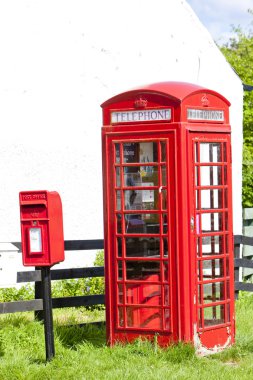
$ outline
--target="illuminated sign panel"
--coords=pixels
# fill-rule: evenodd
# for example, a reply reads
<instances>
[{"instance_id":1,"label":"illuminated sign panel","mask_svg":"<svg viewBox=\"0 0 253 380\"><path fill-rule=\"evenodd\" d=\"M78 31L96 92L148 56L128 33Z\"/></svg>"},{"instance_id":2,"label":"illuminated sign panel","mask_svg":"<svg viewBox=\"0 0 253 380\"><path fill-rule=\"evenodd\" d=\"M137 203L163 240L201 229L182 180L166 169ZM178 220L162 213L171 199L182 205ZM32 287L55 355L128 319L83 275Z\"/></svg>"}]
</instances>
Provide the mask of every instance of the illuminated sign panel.
<instances>
[{"instance_id":1,"label":"illuminated sign panel","mask_svg":"<svg viewBox=\"0 0 253 380\"><path fill-rule=\"evenodd\" d=\"M138 110L113 112L111 114L111 122L112 124L119 123L136 122L155 121L171 120L171 109L152 109L150 110Z\"/></svg>"},{"instance_id":2,"label":"illuminated sign panel","mask_svg":"<svg viewBox=\"0 0 253 380\"><path fill-rule=\"evenodd\" d=\"M222 110L199 109L192 109L188 108L187 111L187 116L188 120L199 121L211 121L224 122L224 111Z\"/></svg>"}]
</instances>

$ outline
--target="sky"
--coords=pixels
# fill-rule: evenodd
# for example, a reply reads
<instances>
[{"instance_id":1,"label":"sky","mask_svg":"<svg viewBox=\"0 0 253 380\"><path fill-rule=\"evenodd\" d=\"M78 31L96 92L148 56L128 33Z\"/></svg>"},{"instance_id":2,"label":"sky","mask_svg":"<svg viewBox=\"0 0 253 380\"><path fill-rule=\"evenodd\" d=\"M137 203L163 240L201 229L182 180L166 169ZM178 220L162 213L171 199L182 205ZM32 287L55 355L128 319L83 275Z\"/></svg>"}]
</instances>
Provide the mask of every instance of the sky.
<instances>
[{"instance_id":1,"label":"sky","mask_svg":"<svg viewBox=\"0 0 253 380\"><path fill-rule=\"evenodd\" d=\"M248 13L248 9L253 9L253 0L186 0L200 20L208 30L211 34L214 40L220 45L226 43L233 34L231 25L237 26L241 26L243 30L248 30L250 27L250 23L253 22L253 15ZM253 24L251 24L251 29L253 29Z\"/></svg>"}]
</instances>

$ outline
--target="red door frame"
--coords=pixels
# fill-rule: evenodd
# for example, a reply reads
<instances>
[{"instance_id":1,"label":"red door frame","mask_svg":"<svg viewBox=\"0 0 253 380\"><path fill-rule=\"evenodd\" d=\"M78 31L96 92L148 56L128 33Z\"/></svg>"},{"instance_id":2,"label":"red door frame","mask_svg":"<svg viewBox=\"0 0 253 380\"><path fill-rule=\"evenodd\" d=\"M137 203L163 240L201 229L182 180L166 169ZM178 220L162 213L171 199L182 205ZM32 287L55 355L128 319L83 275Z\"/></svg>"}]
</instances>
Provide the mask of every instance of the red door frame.
<instances>
[{"instance_id":1,"label":"red door frame","mask_svg":"<svg viewBox=\"0 0 253 380\"><path fill-rule=\"evenodd\" d=\"M104 167L104 187L106 190L104 194L105 198L104 201L106 205L105 220L106 231L105 232L105 255L106 287L106 312L107 324L107 340L109 344L114 344L117 340L130 341L141 335L152 338L155 334L159 333L158 340L160 345L166 345L173 341L178 341L178 311L179 305L177 285L178 282L176 266L177 268L176 229L176 204L175 200L176 188L176 177L175 168L176 162L175 135L175 131L163 132L149 132L149 134L139 132L128 134L107 134L103 140L104 157L107 157ZM117 281L116 237L115 223L115 199L113 194L115 193L114 156L113 143L129 142L162 141L168 141L167 174L168 205L169 203L168 211L170 223L169 243L170 247L169 251L171 256L170 275L171 282L170 289L171 308L172 312L171 320L172 324L172 332L168 332L164 330L140 329L126 327L120 328L117 324L117 293L116 289ZM172 189L170 183L172 177L173 178L172 185ZM173 192L173 197L169 194ZM162 308L164 306L162 301Z\"/></svg>"},{"instance_id":2,"label":"red door frame","mask_svg":"<svg viewBox=\"0 0 253 380\"><path fill-rule=\"evenodd\" d=\"M194 226L191 231L191 241L192 285L194 292L193 325L194 324L193 338L195 345L199 345L200 352L203 347L207 349L220 346L225 346L234 343L235 330L234 315L234 271L233 238L232 201L232 184L231 139L230 134L226 133L194 132L188 132L188 145L189 197L191 200L189 203L194 222ZM223 252L204 257L201 253L197 259L197 246L198 242L207 235L215 236L216 232L204 233L198 225L198 217L201 221L201 214L205 215L205 210L201 210L197 211L196 202L200 200L200 192L204 190L208 191L211 189L215 189L217 193L222 194L221 209L214 208L207 209L206 213L217 213L217 209L223 217L222 223L223 227L219 238L223 241L222 246ZM221 143L222 151L221 153L222 157L220 161L216 163L206 163L195 162L195 149L194 145L199 146L200 143ZM221 183L214 186L202 186L200 175L200 168L207 166L212 167L212 165L221 171ZM219 282L224 283L225 293L224 299L220 301L216 299L209 303L203 299L203 292L204 286L214 285ZM213 304L213 309L216 307L224 308L224 319L223 323L209 326L204 326L204 318L202 310L209 308L210 310ZM213 262L220 260L224 265L222 274L218 279L214 271L214 279L209 280L203 280L203 274L204 262L209 258ZM199 182L196 183L196 172L198 172ZM226 158L223 150L226 143ZM201 274L198 279L198 267ZM224 219L226 215L228 219L227 218L226 225ZM226 192L228 198L224 199ZM207 308L203 308L206 304Z\"/></svg>"}]
</instances>

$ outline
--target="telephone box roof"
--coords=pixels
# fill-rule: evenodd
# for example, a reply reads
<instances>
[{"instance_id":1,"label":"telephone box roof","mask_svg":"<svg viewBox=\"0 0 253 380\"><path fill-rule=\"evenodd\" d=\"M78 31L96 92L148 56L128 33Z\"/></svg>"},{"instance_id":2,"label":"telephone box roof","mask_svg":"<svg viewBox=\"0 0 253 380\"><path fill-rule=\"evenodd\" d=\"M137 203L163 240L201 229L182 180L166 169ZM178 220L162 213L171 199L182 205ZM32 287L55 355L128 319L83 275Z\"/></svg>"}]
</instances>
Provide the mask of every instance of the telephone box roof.
<instances>
[{"instance_id":1,"label":"telephone box roof","mask_svg":"<svg viewBox=\"0 0 253 380\"><path fill-rule=\"evenodd\" d=\"M181 102L188 97L195 94L200 93L207 93L212 94L223 100L229 107L230 102L224 97L220 94L214 91L198 85L190 83L184 82L168 81L170 82L161 82L142 86L125 92L117 95L111 98L104 102L101 106L102 108L116 102L124 99L131 95L142 93L152 93L163 96L168 97Z\"/></svg>"}]
</instances>

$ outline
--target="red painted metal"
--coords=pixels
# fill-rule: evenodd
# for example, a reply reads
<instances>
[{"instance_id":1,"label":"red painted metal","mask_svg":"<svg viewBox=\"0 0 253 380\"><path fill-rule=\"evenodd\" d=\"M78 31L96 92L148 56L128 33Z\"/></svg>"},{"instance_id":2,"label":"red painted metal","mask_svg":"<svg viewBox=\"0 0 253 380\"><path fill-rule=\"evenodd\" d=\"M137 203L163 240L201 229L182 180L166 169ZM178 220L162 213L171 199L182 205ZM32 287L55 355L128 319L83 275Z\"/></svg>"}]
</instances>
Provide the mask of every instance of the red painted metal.
<instances>
[{"instance_id":1,"label":"red painted metal","mask_svg":"<svg viewBox=\"0 0 253 380\"><path fill-rule=\"evenodd\" d=\"M19 194L21 225L22 248L23 266L51 266L64 260L64 244L63 229L62 206L60 197L58 193L41 190L42 191L24 191Z\"/></svg>"},{"instance_id":2,"label":"red painted metal","mask_svg":"<svg viewBox=\"0 0 253 380\"><path fill-rule=\"evenodd\" d=\"M109 345L119 341L130 341L140 336L152 339L157 335L159 344L164 345L179 341L193 342L199 352L214 352L234 342L233 260L231 159L229 113L229 102L221 95L211 90L192 84L176 82L166 82L147 86L120 94L103 103L103 126L102 130L103 164L105 257L107 338Z\"/></svg>"}]
</instances>

